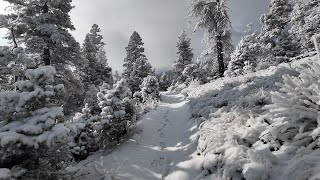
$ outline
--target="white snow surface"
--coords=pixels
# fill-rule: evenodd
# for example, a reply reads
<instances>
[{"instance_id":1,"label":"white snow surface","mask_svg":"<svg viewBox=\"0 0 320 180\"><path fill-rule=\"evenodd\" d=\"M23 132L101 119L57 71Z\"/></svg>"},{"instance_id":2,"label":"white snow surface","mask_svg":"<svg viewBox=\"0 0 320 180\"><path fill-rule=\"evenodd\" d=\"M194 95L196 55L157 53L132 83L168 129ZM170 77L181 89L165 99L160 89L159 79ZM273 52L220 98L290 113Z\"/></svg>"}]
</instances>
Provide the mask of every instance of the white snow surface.
<instances>
[{"instance_id":1,"label":"white snow surface","mask_svg":"<svg viewBox=\"0 0 320 180\"><path fill-rule=\"evenodd\" d=\"M174 180L195 180L201 172L201 157L196 155L197 141L198 136L197 131L197 125L191 117L190 107L182 94L162 93L161 98L162 101L157 108L146 114L135 127L141 131L115 148L113 152L107 155L103 155L98 153L79 163L76 168L81 169L76 176L78 180L92 179L135 180L155 180L159 179Z\"/></svg>"}]
</instances>

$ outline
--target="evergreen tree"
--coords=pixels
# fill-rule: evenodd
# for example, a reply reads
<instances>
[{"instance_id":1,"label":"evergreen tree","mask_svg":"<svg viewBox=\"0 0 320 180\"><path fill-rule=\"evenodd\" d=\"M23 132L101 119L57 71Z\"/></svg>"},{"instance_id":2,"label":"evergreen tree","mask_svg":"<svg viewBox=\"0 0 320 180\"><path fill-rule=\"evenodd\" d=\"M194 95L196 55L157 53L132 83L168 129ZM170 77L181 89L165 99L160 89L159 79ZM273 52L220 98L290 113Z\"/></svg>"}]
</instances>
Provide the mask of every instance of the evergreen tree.
<instances>
[{"instance_id":1,"label":"evergreen tree","mask_svg":"<svg viewBox=\"0 0 320 180\"><path fill-rule=\"evenodd\" d=\"M132 92L136 92L140 91L140 86L142 83L144 78L148 76L149 75L153 74L152 67L148 61L146 57L142 57L138 59L133 63L133 70L130 75L130 78L128 83Z\"/></svg>"},{"instance_id":2,"label":"evergreen tree","mask_svg":"<svg viewBox=\"0 0 320 180\"><path fill-rule=\"evenodd\" d=\"M108 90L105 95L105 91L102 91L97 94L99 102L99 105L102 110L101 114L101 127L103 135L102 137L108 137L110 141L117 140L119 144L120 136L126 133L126 129L128 128L129 121L133 121L135 116L135 112L134 107L132 103L132 94L131 90L127 86L126 81L122 79L115 84L111 90Z\"/></svg>"},{"instance_id":3,"label":"evergreen tree","mask_svg":"<svg viewBox=\"0 0 320 180\"><path fill-rule=\"evenodd\" d=\"M260 20L262 25L261 30L259 37L258 37L262 45L264 57L269 59L270 63L274 64L278 64L288 60L288 57L292 57L297 54L297 46L295 46L290 35L288 31L289 29L290 15L292 11L292 7L288 0L271 0L269 7L269 12L261 16Z\"/></svg>"},{"instance_id":4,"label":"evergreen tree","mask_svg":"<svg viewBox=\"0 0 320 180\"><path fill-rule=\"evenodd\" d=\"M254 34L248 35L243 37L237 46L235 50L231 55L231 60L228 65L228 71L227 69L226 74L228 73L233 75L236 76L244 73L245 62L247 62L247 64L251 64L252 67L255 68L259 62L259 55L261 54L261 50L260 43L258 42L256 33L252 33Z\"/></svg>"},{"instance_id":5,"label":"evergreen tree","mask_svg":"<svg viewBox=\"0 0 320 180\"><path fill-rule=\"evenodd\" d=\"M185 31L183 31L181 35L178 37L178 41L176 46L177 48L177 58L174 63L173 67L175 68L173 70L174 74L174 78L176 81L177 82L182 83L185 81L182 79L182 73L187 65L192 63L193 56L192 49L190 46L191 42L191 40L187 35Z\"/></svg>"},{"instance_id":6,"label":"evergreen tree","mask_svg":"<svg viewBox=\"0 0 320 180\"><path fill-rule=\"evenodd\" d=\"M20 43L26 46L26 52L31 54L40 55L44 64L47 65L53 65L57 71L56 80L65 84L65 92L64 96L69 98L64 102L65 111L64 113L69 114L79 107L78 101L83 101L83 96L82 85L79 79L75 78L73 73L71 73L70 65L78 67L84 65L80 63L80 46L69 32L71 30L75 30L70 18L69 13L73 7L70 0L63 1L45 0L34 1L22 0L23 1L5 0L10 3L15 11L11 14L5 16L5 21L2 21L2 25L10 30L11 34L8 38L13 40L15 49ZM74 84L76 83L77 91L74 90ZM71 99L71 97L76 97L77 100ZM13 20L14 23L8 23Z\"/></svg>"},{"instance_id":7,"label":"evergreen tree","mask_svg":"<svg viewBox=\"0 0 320 180\"><path fill-rule=\"evenodd\" d=\"M2 25L10 30L12 29L14 34L18 41L24 43L26 47L26 51L32 53L37 53L41 55L45 65L55 64L54 65L60 64L62 65L71 64L77 64L77 62L80 58L79 50L79 45L69 31L75 29L70 18L69 13L73 7L71 4L72 0L59 1L51 0L44 0L32 1L24 0L20 1L12 0L5 0L15 7L16 11L12 14L6 15L6 20L16 19L14 26L8 22L4 22Z\"/></svg>"},{"instance_id":8,"label":"evergreen tree","mask_svg":"<svg viewBox=\"0 0 320 180\"><path fill-rule=\"evenodd\" d=\"M134 98L135 97L140 99L140 102L145 103L158 101L160 99L159 84L158 79L156 76L150 75L146 77L143 80L142 84L140 85L141 91L134 94Z\"/></svg>"},{"instance_id":9,"label":"evergreen tree","mask_svg":"<svg viewBox=\"0 0 320 180\"><path fill-rule=\"evenodd\" d=\"M225 46L229 46L231 43L230 28L231 28L227 4L227 0L193 0L191 4L191 12L193 16L199 18L199 20L196 26L202 28L206 30L207 45L213 42L215 44L210 46L211 52L214 48L216 50L212 51L215 52L217 56L218 66L218 72L220 77L224 76L225 66L224 52Z\"/></svg>"},{"instance_id":10,"label":"evergreen tree","mask_svg":"<svg viewBox=\"0 0 320 180\"><path fill-rule=\"evenodd\" d=\"M144 46L144 44L140 35L135 31L134 31L130 38L128 46L126 48L125 47L127 56L126 57L124 60L124 65L123 63L124 70L122 76L124 78L128 80L129 78L130 80L131 73L133 70L133 65L135 61L142 57L147 57L143 54L144 52L143 44Z\"/></svg>"},{"instance_id":11,"label":"evergreen tree","mask_svg":"<svg viewBox=\"0 0 320 180\"><path fill-rule=\"evenodd\" d=\"M55 154L47 154L52 153L51 148L62 153L60 147L55 146L62 140L61 138L66 136L69 131L62 123L63 117L63 108L58 104L56 100L60 95L64 87L62 84L54 85L54 77L56 73L55 69L51 66L43 66L36 69L28 69L25 73L26 80L15 82L16 90L0 92L0 117L1 121L0 130L0 139L1 143L0 154L1 158L0 163L0 167L10 168L16 165L20 165L29 171L24 175L30 176L36 169L41 179L51 173L54 178L54 172L63 167L59 166L68 161L67 159L60 160Z\"/></svg>"},{"instance_id":12,"label":"evergreen tree","mask_svg":"<svg viewBox=\"0 0 320 180\"><path fill-rule=\"evenodd\" d=\"M197 60L198 72L198 76L197 74L198 80L202 83L206 83L218 77L218 70L219 70L217 61L215 61L215 56L216 56L214 52L206 51L204 51Z\"/></svg>"},{"instance_id":13,"label":"evergreen tree","mask_svg":"<svg viewBox=\"0 0 320 180\"><path fill-rule=\"evenodd\" d=\"M143 53L144 53L143 43L141 38L139 34L135 31L134 31L131 37L128 45L126 48L127 56L124 60L124 65L123 63L124 70L122 76L127 82L130 88L133 93L140 91L140 86L144 78L153 73L152 68L146 57Z\"/></svg>"},{"instance_id":14,"label":"evergreen tree","mask_svg":"<svg viewBox=\"0 0 320 180\"><path fill-rule=\"evenodd\" d=\"M199 68L198 68L197 64L188 64L185 68L183 72L182 71L183 80L184 78L184 83L188 84L192 81L196 80L198 77L199 72Z\"/></svg>"},{"instance_id":15,"label":"evergreen tree","mask_svg":"<svg viewBox=\"0 0 320 180\"><path fill-rule=\"evenodd\" d=\"M302 52L310 51L313 51L315 48L313 43L311 39L312 36L320 33L320 2L316 0L294 0L294 4L293 11L291 18L292 26L291 32L294 34L295 42L300 44Z\"/></svg>"},{"instance_id":16,"label":"evergreen tree","mask_svg":"<svg viewBox=\"0 0 320 180\"><path fill-rule=\"evenodd\" d=\"M165 71L167 72L162 73L159 79L159 90L162 91L167 91L167 90L171 85L172 83L173 85L173 73L170 69L170 71Z\"/></svg>"},{"instance_id":17,"label":"evergreen tree","mask_svg":"<svg viewBox=\"0 0 320 180\"><path fill-rule=\"evenodd\" d=\"M82 49L82 55L85 61L83 68L81 69L82 73L81 76L87 90L91 85L95 85L96 87L100 86L104 82L109 83L107 84L112 84L113 80L112 73L112 69L108 66L107 61L106 54L103 47L104 47L105 43L103 41L102 43L103 37L98 33L102 32L97 24L93 24L89 34L87 34L84 41Z\"/></svg>"},{"instance_id":18,"label":"evergreen tree","mask_svg":"<svg viewBox=\"0 0 320 180\"><path fill-rule=\"evenodd\" d=\"M76 134L73 138L73 140L70 144L71 153L76 161L83 160L87 158L90 154L91 153L96 151L100 148L99 145L101 142L97 141L99 140L99 136L101 129L96 128L100 121L100 117L96 115L96 116L92 115L90 106L87 104L84 105L86 106L82 109L82 113L77 117L78 118L73 120L73 124L77 126L77 130Z\"/></svg>"},{"instance_id":19,"label":"evergreen tree","mask_svg":"<svg viewBox=\"0 0 320 180\"><path fill-rule=\"evenodd\" d=\"M121 81L121 76L120 76L118 71L116 70L113 76L113 78L115 83L119 81L120 79Z\"/></svg>"},{"instance_id":20,"label":"evergreen tree","mask_svg":"<svg viewBox=\"0 0 320 180\"><path fill-rule=\"evenodd\" d=\"M0 46L0 90L10 90L14 89L14 84L17 80L21 79L24 75L25 70L28 68L34 68L36 65L36 60L26 55L26 54L23 48L19 47L12 50L13 49L8 46Z\"/></svg>"}]
</instances>

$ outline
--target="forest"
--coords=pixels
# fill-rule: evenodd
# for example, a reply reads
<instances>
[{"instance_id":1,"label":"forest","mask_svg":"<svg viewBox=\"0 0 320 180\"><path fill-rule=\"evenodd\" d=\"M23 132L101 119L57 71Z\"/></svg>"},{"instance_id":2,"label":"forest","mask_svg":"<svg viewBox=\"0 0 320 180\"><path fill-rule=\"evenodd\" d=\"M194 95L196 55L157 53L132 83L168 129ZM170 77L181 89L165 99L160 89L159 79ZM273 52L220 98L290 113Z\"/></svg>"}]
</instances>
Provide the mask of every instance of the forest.
<instances>
[{"instance_id":1,"label":"forest","mask_svg":"<svg viewBox=\"0 0 320 180\"><path fill-rule=\"evenodd\" d=\"M17 179L36 180L94 179L111 180L134 179L198 180L202 179L251 180L289 180L320 179L319 167L320 153L320 114L320 0L270 0L268 11L260 17L260 28L257 32L251 23L247 25L246 33L236 45L232 41L232 25L228 0L189 0L189 19L193 19L195 31L203 32L204 51L198 57L194 54L189 33L182 29L176 41L176 57L172 57L172 69L162 72L151 65L145 52L144 41L138 31L132 31L126 50L122 71L112 69L108 61L105 42L99 24L93 24L82 42L78 42L70 32L76 30L69 13L74 7L71 0L3 0L10 4L8 13L0 15L0 27L7 30L8 45L0 47L0 179L9 180Z\"/></svg>"}]
</instances>

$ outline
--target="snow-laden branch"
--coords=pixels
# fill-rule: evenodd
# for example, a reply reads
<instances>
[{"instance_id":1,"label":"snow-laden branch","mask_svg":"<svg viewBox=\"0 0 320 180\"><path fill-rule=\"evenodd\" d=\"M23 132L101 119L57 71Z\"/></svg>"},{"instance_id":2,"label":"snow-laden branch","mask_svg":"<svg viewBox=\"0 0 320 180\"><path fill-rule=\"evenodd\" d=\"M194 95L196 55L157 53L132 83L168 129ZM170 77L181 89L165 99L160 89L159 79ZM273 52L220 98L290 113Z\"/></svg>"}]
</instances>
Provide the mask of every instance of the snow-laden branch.
<instances>
[{"instance_id":1,"label":"snow-laden branch","mask_svg":"<svg viewBox=\"0 0 320 180\"><path fill-rule=\"evenodd\" d=\"M320 36L320 34L315 34L317 35L312 36L313 41L315 46L315 48L317 52L318 61L320 61L320 54L319 45L317 40Z\"/></svg>"}]
</instances>

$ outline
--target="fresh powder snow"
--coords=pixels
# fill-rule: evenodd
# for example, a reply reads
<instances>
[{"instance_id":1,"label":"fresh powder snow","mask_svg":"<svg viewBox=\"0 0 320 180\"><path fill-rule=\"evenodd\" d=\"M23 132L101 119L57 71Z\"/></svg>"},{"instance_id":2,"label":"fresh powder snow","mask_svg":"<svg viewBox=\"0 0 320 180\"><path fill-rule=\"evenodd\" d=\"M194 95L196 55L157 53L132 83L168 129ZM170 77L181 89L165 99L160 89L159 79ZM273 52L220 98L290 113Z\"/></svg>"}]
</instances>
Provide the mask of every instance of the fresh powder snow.
<instances>
[{"instance_id":1,"label":"fresh powder snow","mask_svg":"<svg viewBox=\"0 0 320 180\"><path fill-rule=\"evenodd\" d=\"M158 107L147 114L139 121L135 128L142 132L136 134L125 142L117 147L112 153L104 156L100 154L95 155L87 160L78 164L78 168L82 168L77 175L77 180L92 179L106 179L154 180L158 179L175 180L194 180L201 172L201 163L200 156L196 155L197 139L197 125L195 121L190 119L191 115L190 109L188 102L182 94L161 93L161 98L162 102L159 103Z\"/></svg>"}]
</instances>

